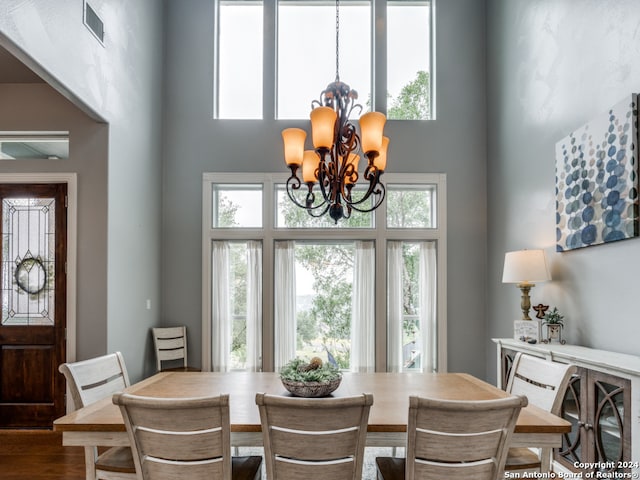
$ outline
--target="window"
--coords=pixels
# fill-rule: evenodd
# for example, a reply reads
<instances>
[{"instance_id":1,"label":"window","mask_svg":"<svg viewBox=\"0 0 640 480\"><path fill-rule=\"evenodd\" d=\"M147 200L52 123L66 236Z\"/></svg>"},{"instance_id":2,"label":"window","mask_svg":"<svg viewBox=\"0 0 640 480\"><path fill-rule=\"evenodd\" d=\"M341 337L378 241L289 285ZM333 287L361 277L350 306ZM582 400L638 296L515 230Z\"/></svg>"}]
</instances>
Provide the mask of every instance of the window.
<instances>
[{"instance_id":1,"label":"window","mask_svg":"<svg viewBox=\"0 0 640 480\"><path fill-rule=\"evenodd\" d=\"M0 131L0 160L60 160L69 158L69 131Z\"/></svg>"},{"instance_id":2,"label":"window","mask_svg":"<svg viewBox=\"0 0 640 480\"><path fill-rule=\"evenodd\" d=\"M347 219L343 219L336 224L327 214L319 217L311 217L307 212L300 208L295 208L290 199L286 190L285 185L276 185L276 227L281 228L334 228L338 229L349 228L372 228L374 225L374 216L373 212L365 213L356 213ZM304 204L307 190L304 184L301 189L294 193L294 197L300 204ZM357 185L353 190L353 198L358 199L358 190L365 191L364 185ZM372 202L369 201L368 209Z\"/></svg>"},{"instance_id":3,"label":"window","mask_svg":"<svg viewBox=\"0 0 640 480\"><path fill-rule=\"evenodd\" d=\"M286 0L278 0L278 50L277 119L308 119L311 101L319 98L320 93L335 79L336 66L335 62L336 40L335 30L336 20L335 3L322 1L305 2ZM358 91L359 103L364 105L371 97L371 3L366 1L344 1L340 2L340 78Z\"/></svg>"},{"instance_id":4,"label":"window","mask_svg":"<svg viewBox=\"0 0 640 480\"><path fill-rule=\"evenodd\" d=\"M335 80L336 67L335 2L324 0L281 0L269 2L254 0L218 0L216 58L216 102L215 119L255 119L259 118L308 119L312 101L317 100L327 85ZM433 15L432 0L389 0L379 3L382 8L374 9L374 0L341 0L339 10L339 77L358 93L358 101L366 112L372 108L387 113L390 119L424 120L433 118ZM386 45L386 64L374 68L376 52L384 51ZM386 86L386 93L373 91L373 85ZM272 52L266 46L276 45L276 51L263 58L263 51ZM276 100L263 102L263 98Z\"/></svg>"},{"instance_id":5,"label":"window","mask_svg":"<svg viewBox=\"0 0 640 480\"><path fill-rule=\"evenodd\" d=\"M432 86L431 51L431 9L429 1L400 1L388 0L387 5L387 114L389 119L406 120L427 120L431 118L432 109L431 100L433 90Z\"/></svg>"},{"instance_id":6,"label":"window","mask_svg":"<svg viewBox=\"0 0 640 480\"><path fill-rule=\"evenodd\" d=\"M437 224L436 207L436 193L434 185L392 185L387 188L387 196L388 210L386 219L388 228L436 228Z\"/></svg>"},{"instance_id":7,"label":"window","mask_svg":"<svg viewBox=\"0 0 640 480\"><path fill-rule=\"evenodd\" d=\"M289 271L294 277L291 287L287 281L274 283L276 304L289 301L289 297L295 296L295 303L291 316L285 321L279 323L279 318L288 318L284 316L275 318L282 331L291 330L291 335L295 335L295 352L288 353L289 357L311 358L317 356L344 369L348 369L355 365L355 359L351 359L353 336L356 332L353 327L354 304L363 294L369 302L374 296L372 281L368 291L358 286L354 275L363 267L356 265L361 249L372 248L371 242L339 241L277 241L275 247L276 254L275 263L284 267L289 260L291 268L283 268L283 272ZM374 276L372 270L369 275ZM287 361L284 355L283 362ZM288 350L282 345L284 351Z\"/></svg>"},{"instance_id":8,"label":"window","mask_svg":"<svg viewBox=\"0 0 640 480\"><path fill-rule=\"evenodd\" d=\"M217 341L214 362L222 370L259 370L261 362L261 326L262 290L261 286L262 276L262 244L256 241L214 241L211 246L212 268L212 286L211 294L213 333L212 338Z\"/></svg>"},{"instance_id":9,"label":"window","mask_svg":"<svg viewBox=\"0 0 640 480\"><path fill-rule=\"evenodd\" d=\"M213 370L277 370L293 358L319 356L345 370L433 371L446 369L446 268L445 175L423 175L386 174L387 200L371 214L353 214L351 226L346 222L338 226L312 217L291 202L284 189L285 174L242 174L204 173L203 178L203 334L210 339L206 356ZM254 212L249 222L244 212Z\"/></svg>"},{"instance_id":10,"label":"window","mask_svg":"<svg viewBox=\"0 0 640 480\"><path fill-rule=\"evenodd\" d=\"M254 209L255 205L262 205L262 185L244 185L236 184L232 185L214 184L212 188L213 199L212 206L212 225L216 228L239 228L262 227L262 221L261 211Z\"/></svg>"},{"instance_id":11,"label":"window","mask_svg":"<svg viewBox=\"0 0 640 480\"><path fill-rule=\"evenodd\" d=\"M216 111L215 118L232 119L263 119L262 104L262 91L263 77L262 73L263 11L262 1L226 0L218 0L218 17L217 80Z\"/></svg>"}]
</instances>

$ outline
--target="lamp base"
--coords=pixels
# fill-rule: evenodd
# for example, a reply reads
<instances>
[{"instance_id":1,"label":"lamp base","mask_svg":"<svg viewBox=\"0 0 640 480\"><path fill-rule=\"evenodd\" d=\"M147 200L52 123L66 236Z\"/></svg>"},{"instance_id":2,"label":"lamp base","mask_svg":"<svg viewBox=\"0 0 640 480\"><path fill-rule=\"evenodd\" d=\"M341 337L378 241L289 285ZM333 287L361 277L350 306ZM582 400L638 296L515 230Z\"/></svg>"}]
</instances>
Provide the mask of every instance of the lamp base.
<instances>
[{"instance_id":1,"label":"lamp base","mask_svg":"<svg viewBox=\"0 0 640 480\"><path fill-rule=\"evenodd\" d=\"M531 319L533 320L514 320L514 339L521 340L531 343L539 343L541 340L541 330L542 320Z\"/></svg>"}]
</instances>

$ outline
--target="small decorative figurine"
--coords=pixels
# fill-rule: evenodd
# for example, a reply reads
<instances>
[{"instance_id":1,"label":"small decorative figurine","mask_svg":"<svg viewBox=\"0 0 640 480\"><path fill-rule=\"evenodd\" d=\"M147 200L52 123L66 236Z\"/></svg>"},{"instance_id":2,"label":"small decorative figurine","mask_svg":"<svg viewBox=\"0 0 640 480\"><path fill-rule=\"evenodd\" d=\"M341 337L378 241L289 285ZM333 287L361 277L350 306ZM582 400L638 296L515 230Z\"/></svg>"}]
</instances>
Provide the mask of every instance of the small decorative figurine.
<instances>
[{"instance_id":1,"label":"small decorative figurine","mask_svg":"<svg viewBox=\"0 0 640 480\"><path fill-rule=\"evenodd\" d=\"M532 308L537 312L536 314L536 318L541 319L543 319L546 312L549 308L549 305L544 305L540 303Z\"/></svg>"},{"instance_id":2,"label":"small decorative figurine","mask_svg":"<svg viewBox=\"0 0 640 480\"><path fill-rule=\"evenodd\" d=\"M551 343L553 340L561 344L565 344L566 342L562 337L563 320L564 316L560 314L555 306L551 312L547 313L543 316L543 321L542 325L547 327L547 338L542 341L545 343Z\"/></svg>"}]
</instances>

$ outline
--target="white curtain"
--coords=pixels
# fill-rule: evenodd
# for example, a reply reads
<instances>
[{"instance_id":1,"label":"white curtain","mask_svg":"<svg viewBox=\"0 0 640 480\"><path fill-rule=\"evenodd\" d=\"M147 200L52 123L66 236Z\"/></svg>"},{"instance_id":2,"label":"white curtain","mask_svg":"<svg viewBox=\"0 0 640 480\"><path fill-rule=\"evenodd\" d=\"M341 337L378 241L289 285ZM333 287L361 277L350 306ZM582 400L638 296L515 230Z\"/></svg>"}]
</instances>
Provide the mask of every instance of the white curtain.
<instances>
[{"instance_id":1,"label":"white curtain","mask_svg":"<svg viewBox=\"0 0 640 480\"><path fill-rule=\"evenodd\" d=\"M388 272L388 346L387 370L390 372L401 372L403 367L403 263L404 265L402 242L398 241L388 241L387 246Z\"/></svg>"},{"instance_id":2,"label":"white curtain","mask_svg":"<svg viewBox=\"0 0 640 480\"><path fill-rule=\"evenodd\" d=\"M437 277L436 252L436 242L431 241L427 242L421 242L420 246L419 269L419 317L421 337L421 366L423 372L432 372L435 368L436 334L437 336L436 321L437 316L436 309Z\"/></svg>"},{"instance_id":3,"label":"white curtain","mask_svg":"<svg viewBox=\"0 0 640 480\"><path fill-rule=\"evenodd\" d=\"M228 372L231 340L231 318L230 295L229 287L230 283L229 254L229 244L225 241L213 241L212 246L212 304L211 319L212 371Z\"/></svg>"},{"instance_id":4,"label":"white curtain","mask_svg":"<svg viewBox=\"0 0 640 480\"><path fill-rule=\"evenodd\" d=\"M296 290L295 267L295 241L277 241L275 245L274 272L274 358L275 370L277 371L296 356Z\"/></svg>"},{"instance_id":5,"label":"white curtain","mask_svg":"<svg viewBox=\"0 0 640 480\"><path fill-rule=\"evenodd\" d=\"M353 278L353 289L351 327L351 350L350 363L351 371L358 372L375 372L375 250L373 241L355 241L355 258Z\"/></svg>"},{"instance_id":6,"label":"white curtain","mask_svg":"<svg viewBox=\"0 0 640 480\"><path fill-rule=\"evenodd\" d=\"M246 303L247 307L246 318L246 369L249 371L260 371L262 367L262 360L261 356L262 346L262 243L259 241L247 241L247 296Z\"/></svg>"}]
</instances>

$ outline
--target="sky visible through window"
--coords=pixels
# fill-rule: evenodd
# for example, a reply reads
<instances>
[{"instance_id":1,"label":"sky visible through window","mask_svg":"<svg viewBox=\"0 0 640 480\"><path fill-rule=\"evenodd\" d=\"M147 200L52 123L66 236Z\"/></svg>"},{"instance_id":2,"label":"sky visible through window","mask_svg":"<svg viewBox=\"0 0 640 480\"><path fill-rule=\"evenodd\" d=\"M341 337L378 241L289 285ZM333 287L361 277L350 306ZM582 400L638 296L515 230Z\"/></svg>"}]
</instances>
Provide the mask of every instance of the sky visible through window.
<instances>
[{"instance_id":1,"label":"sky visible through window","mask_svg":"<svg viewBox=\"0 0 640 480\"><path fill-rule=\"evenodd\" d=\"M278 14L277 117L283 119L308 118L312 100L318 99L321 91L335 79L335 5L330 2L306 5L282 2ZM232 2L220 2L219 95L218 118L262 118L262 76L263 8L259 2L249 2L239 5ZM389 2L387 10L387 85L390 98L396 98L403 87L415 79L418 71L429 71L430 8L423 0L415 2ZM343 2L340 7L340 79L359 93L358 103L367 111L371 95L371 8L368 2Z\"/></svg>"}]
</instances>

